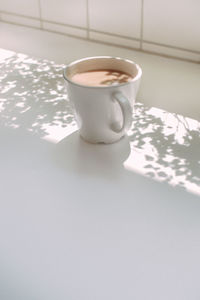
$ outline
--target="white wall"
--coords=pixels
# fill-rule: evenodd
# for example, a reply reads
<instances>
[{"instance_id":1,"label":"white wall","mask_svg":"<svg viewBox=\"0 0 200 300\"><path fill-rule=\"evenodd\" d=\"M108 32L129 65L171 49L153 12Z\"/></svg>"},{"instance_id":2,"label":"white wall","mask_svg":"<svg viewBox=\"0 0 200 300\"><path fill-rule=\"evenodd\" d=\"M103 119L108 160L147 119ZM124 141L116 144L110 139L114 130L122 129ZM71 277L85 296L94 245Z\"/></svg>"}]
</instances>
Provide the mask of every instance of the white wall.
<instances>
[{"instance_id":1,"label":"white wall","mask_svg":"<svg viewBox=\"0 0 200 300\"><path fill-rule=\"evenodd\" d=\"M200 0L95 0L0 0L0 20L5 22L14 23L76 36L86 39L94 40L122 46L181 58L198 62L200 61L200 20L199 16L200 8Z\"/></svg>"}]
</instances>

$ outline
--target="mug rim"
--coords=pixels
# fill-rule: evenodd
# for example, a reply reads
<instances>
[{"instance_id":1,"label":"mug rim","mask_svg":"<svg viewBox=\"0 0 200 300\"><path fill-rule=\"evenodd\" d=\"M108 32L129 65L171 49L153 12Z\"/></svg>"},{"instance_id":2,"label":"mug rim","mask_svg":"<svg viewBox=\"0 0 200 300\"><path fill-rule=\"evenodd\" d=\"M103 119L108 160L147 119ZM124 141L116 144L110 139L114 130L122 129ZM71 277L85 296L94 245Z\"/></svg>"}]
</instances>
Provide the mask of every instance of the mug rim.
<instances>
[{"instance_id":1,"label":"mug rim","mask_svg":"<svg viewBox=\"0 0 200 300\"><path fill-rule=\"evenodd\" d=\"M70 63L64 68L63 72L63 76L65 80L74 85L80 87L85 88L102 89L106 89L115 87L119 87L127 85L136 81L142 76L142 70L140 66L134 62L128 59L123 58L119 57L111 56L93 56L91 57L87 57L76 60ZM77 83L73 81L67 77L66 72L69 68L83 61L91 60L93 59L114 59L124 61L129 63L135 66L136 67L138 72L136 76L131 79L130 81L123 83L118 83L115 85L96 86L84 85Z\"/></svg>"}]
</instances>

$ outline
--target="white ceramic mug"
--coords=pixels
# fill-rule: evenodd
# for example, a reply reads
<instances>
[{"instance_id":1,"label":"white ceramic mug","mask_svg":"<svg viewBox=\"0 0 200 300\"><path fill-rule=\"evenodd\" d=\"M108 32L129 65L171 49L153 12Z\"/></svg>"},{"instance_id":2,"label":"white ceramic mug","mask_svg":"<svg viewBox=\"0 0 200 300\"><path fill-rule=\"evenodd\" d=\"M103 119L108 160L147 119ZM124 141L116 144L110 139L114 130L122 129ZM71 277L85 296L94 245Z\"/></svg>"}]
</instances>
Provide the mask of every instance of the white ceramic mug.
<instances>
[{"instance_id":1,"label":"white ceramic mug","mask_svg":"<svg viewBox=\"0 0 200 300\"><path fill-rule=\"evenodd\" d=\"M126 134L131 125L132 119L132 112L142 73L141 67L129 60L116 57L104 56L98 56L81 59L71 63L64 70L64 78L67 86L67 90L70 101L74 109L75 116L79 127L80 133L84 140L93 143L112 143L117 141ZM132 78L131 81L114 85L104 86L89 86L77 84L71 79L74 74L94 70L107 69L123 72L130 74Z\"/></svg>"}]
</instances>

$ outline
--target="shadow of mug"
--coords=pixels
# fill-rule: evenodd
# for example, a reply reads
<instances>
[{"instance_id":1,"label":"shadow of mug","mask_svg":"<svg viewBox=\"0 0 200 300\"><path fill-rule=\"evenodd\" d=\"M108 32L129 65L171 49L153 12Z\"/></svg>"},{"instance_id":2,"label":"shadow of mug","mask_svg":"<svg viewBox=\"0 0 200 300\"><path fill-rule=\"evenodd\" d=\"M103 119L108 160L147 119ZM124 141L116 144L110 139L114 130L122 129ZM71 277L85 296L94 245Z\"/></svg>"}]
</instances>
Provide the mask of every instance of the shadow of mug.
<instances>
[{"instance_id":1,"label":"shadow of mug","mask_svg":"<svg viewBox=\"0 0 200 300\"><path fill-rule=\"evenodd\" d=\"M104 177L109 178L120 176L121 171L124 170L123 163L128 157L130 153L130 146L128 137L126 136L117 142L112 144L91 144L84 141L80 136L78 130L62 140L56 145L55 154L55 159L56 163L60 168L64 169L68 172L77 173L81 176Z\"/></svg>"}]
</instances>

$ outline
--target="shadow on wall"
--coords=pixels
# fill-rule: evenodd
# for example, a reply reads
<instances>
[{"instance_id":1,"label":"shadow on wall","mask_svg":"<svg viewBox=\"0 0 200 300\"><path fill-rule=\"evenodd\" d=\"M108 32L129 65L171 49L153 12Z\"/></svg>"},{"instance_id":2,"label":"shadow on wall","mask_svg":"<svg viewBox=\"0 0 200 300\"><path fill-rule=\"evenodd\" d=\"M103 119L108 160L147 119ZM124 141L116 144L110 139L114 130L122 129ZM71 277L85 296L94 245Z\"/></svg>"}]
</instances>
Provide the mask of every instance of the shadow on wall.
<instances>
[{"instance_id":1,"label":"shadow on wall","mask_svg":"<svg viewBox=\"0 0 200 300\"><path fill-rule=\"evenodd\" d=\"M67 134L68 129L72 132L76 129L76 125L71 107L67 98L62 75L63 65L58 65L53 62L41 59L34 59L22 54L16 54L0 63L0 78L1 84L0 89L1 97L0 99L1 125L8 128L17 128L30 132L38 137L43 138L49 137L57 142L63 139ZM145 107L138 102L135 106L132 127L129 133L129 139L131 152L124 164L125 168L153 178L157 180L168 182L173 185L177 185L196 193L200 194L200 125L197 121L190 119L158 109ZM98 161L98 151L103 154L100 155L102 166L107 164L110 158L110 152L113 154L117 144L111 146L97 145L92 154L95 165L95 160ZM89 144L84 149L84 155L91 161L91 150L95 147ZM78 142L77 147L83 147L82 143ZM104 151L96 149L104 147ZM93 172L98 169L94 168Z\"/></svg>"}]
</instances>

